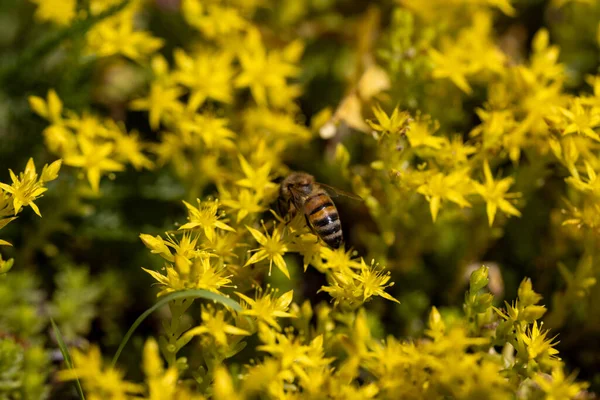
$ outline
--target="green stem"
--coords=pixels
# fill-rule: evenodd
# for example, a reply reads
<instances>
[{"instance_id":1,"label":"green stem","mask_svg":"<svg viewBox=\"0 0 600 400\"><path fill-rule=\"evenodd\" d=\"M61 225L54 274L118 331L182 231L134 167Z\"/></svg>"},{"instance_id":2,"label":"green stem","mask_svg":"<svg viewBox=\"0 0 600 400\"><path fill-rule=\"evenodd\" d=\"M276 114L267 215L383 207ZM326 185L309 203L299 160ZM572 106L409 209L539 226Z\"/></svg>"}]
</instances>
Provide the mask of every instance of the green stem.
<instances>
[{"instance_id":1,"label":"green stem","mask_svg":"<svg viewBox=\"0 0 600 400\"><path fill-rule=\"evenodd\" d=\"M192 303L193 300L188 298L181 299L176 299L168 304L172 314L170 323L166 333L169 345L173 347L173 351L169 351L168 359L167 360L170 367L175 365L177 358L177 353L179 349L178 341L181 336L181 318Z\"/></svg>"},{"instance_id":2,"label":"green stem","mask_svg":"<svg viewBox=\"0 0 600 400\"><path fill-rule=\"evenodd\" d=\"M79 37L85 34L95 25L99 22L117 13L126 7L130 0L124 0L114 6L107 9L96 15L88 15L86 19L76 21L70 26L58 31L52 33L36 43L26 48L14 62L6 66L0 70L0 83L10 79L24 68L35 63L39 63L39 59L44 56L57 47L65 40L74 37Z\"/></svg>"},{"instance_id":3,"label":"green stem","mask_svg":"<svg viewBox=\"0 0 600 400\"><path fill-rule=\"evenodd\" d=\"M238 303L231 299L222 295L204 290L196 289L192 289L188 290L182 291L172 293L163 297L156 303L137 318L123 338L111 362L111 366L114 367L122 351L130 338L141 323L152 313L159 308L171 301L177 299L190 298L188 299L202 298L211 301L217 302L236 311L241 311L241 307Z\"/></svg>"}]
</instances>

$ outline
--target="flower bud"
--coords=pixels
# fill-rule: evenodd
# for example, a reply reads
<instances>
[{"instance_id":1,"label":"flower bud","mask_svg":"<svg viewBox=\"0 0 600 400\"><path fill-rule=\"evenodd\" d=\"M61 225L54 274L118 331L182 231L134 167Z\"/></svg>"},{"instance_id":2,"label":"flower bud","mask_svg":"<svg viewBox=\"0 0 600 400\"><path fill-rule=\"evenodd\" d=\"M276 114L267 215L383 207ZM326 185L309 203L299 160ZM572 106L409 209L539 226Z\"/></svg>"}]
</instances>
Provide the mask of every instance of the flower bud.
<instances>
[{"instance_id":1,"label":"flower bud","mask_svg":"<svg viewBox=\"0 0 600 400\"><path fill-rule=\"evenodd\" d=\"M470 292L476 292L480 290L486 286L489 282L488 276L489 270L487 266L482 266L474 271L470 276Z\"/></svg>"},{"instance_id":2,"label":"flower bud","mask_svg":"<svg viewBox=\"0 0 600 400\"><path fill-rule=\"evenodd\" d=\"M0 274L4 274L8 272L12 267L14 263L14 259L12 258L11 258L7 260L2 260L1 255L0 257Z\"/></svg>"}]
</instances>

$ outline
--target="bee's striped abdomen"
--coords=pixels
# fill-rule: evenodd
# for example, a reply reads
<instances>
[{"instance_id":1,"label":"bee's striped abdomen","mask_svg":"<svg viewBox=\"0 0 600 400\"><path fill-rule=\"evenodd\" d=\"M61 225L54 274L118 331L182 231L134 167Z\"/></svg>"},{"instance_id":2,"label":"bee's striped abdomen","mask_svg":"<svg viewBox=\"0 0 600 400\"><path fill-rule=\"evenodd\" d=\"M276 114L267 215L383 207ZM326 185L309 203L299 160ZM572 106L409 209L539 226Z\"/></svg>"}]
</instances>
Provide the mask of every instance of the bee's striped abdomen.
<instances>
[{"instance_id":1,"label":"bee's striped abdomen","mask_svg":"<svg viewBox=\"0 0 600 400\"><path fill-rule=\"evenodd\" d=\"M328 245L333 248L339 248L343 240L341 225L336 207L330 197L324 191L319 190L308 198L305 203L304 209L310 224L319 237Z\"/></svg>"}]
</instances>

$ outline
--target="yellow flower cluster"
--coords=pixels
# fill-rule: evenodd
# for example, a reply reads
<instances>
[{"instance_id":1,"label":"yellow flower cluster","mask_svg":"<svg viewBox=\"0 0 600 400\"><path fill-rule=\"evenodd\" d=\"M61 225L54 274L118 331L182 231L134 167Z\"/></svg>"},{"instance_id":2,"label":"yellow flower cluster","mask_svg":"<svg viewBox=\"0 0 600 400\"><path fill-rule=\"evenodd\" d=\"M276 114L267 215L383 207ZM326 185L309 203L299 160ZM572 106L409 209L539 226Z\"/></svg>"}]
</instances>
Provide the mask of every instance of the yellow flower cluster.
<instances>
[{"instance_id":1,"label":"yellow flower cluster","mask_svg":"<svg viewBox=\"0 0 600 400\"><path fill-rule=\"evenodd\" d=\"M127 133L123 125L118 123L111 119L102 119L97 116L86 113L80 115L68 110L63 110L63 104L55 91L50 90L46 100L33 95L29 99L31 107L37 114L51 123L43 132L48 149L63 158L65 165L80 168L85 174L94 193L99 193L101 176L125 170L125 162L133 165L136 169L147 168L152 168L153 164L144 154L143 150L146 146L135 132Z\"/></svg>"},{"instance_id":2,"label":"yellow flower cluster","mask_svg":"<svg viewBox=\"0 0 600 400\"><path fill-rule=\"evenodd\" d=\"M469 335L465 321L445 318L434 306L430 313L426 339L419 341L401 341L391 336L383 341L373 338L365 310L343 315L323 305L314 311L308 302L300 306L293 304L290 313L286 312L292 300L291 291L277 298L272 292L261 295L256 301L241 296L253 308L227 320L225 311L209 305L202 310L203 325L189 330L179 339L186 344L195 336L201 336L203 352L213 376L209 391L217 400L261 398L284 399L391 399L402 398L413 399L450 397L465 399L505 399L517 391L547 398L573 399L582 396L587 385L575 382L573 376L567 377L556 356L555 344L539 326L537 320L545 309L535 305L540 299L527 279L520 285L518 300L504 310L493 309L489 302L473 311L479 325L500 324L495 336ZM124 380L121 371L103 367L96 347L86 354L77 351L74 356L76 369L61 372L61 379L75 379L76 373L91 393L113 399L125 398L125 394L150 394L150 399L177 398L204 398L200 395L192 397L185 382L177 383L177 367L165 369L156 353L157 343L151 339L146 344L144 352L144 370L147 376L146 385L137 385ZM260 343L256 349L267 356L262 361L244 367L243 372L232 376L222 364L223 360L240 351L243 346L242 338L249 336L253 332L257 332ZM259 318L258 327L241 316L266 316L267 309L273 316L292 317L298 334L287 328L283 334L274 320ZM488 283L488 269L483 267L473 273L467 297L479 295L486 298L480 291ZM357 379L365 374L372 376L368 383L359 384ZM504 346L502 355L489 346L494 343ZM173 396L177 393L180 397L160 397L158 389ZM476 350L490 347L486 352ZM208 377L203 373L200 382Z\"/></svg>"},{"instance_id":3,"label":"yellow flower cluster","mask_svg":"<svg viewBox=\"0 0 600 400\"><path fill-rule=\"evenodd\" d=\"M521 217L530 189L520 183L519 167L526 161L541 169L554 162L564 171L569 206L561 223L587 228L594 234L600 229L600 76L587 77L592 92L575 96L566 90L567 72L545 28L535 34L529 59L517 60L500 46L493 30L494 13L515 14L510 0L400 1L391 23L402 21L409 27L403 41L381 49L381 60L366 39L360 42L350 90L335 111L324 109L307 128L298 104L305 42L294 35L279 35L254 23L271 3L260 0L181 0L182 18L197 35L189 47L172 49L172 57L157 53L164 43L138 25L146 1L90 1L88 9L79 11L77 2L37 1L37 19L68 25L111 11L85 32L85 52L99 57L120 56L148 67L147 88L126 102L129 109L141 113L157 140L149 143L117 121L89 113L68 111L55 91L28 99L32 110L50 123L43 133L47 148L86 178L94 194L101 194L101 178L124 170L128 163L136 169L169 168L185 189L186 220L164 235L142 233L139 238L163 266L144 269L159 285L158 297L168 300L169 312L160 340L148 339L144 349L145 384L130 383L119 369L104 366L99 348L73 354L75 369L60 372L60 380L80 379L89 398L96 399L286 399L509 398L516 393L532 393L541 398L577 398L588 386L567 375L555 347L556 341L539 320L547 312L529 279L520 284L517 301L493 308L487 267L473 272L460 318L432 307L423 340L377 339L377 321L370 320L364 305L379 297L400 304L390 293L392 274L374 261L378 259L392 270L411 269L433 235L429 217L437 228L456 221L467 221L486 237L510 217ZM364 258L354 249L327 247L307 225L304 215L280 215L272 209L278 195L278 180L289 173L289 155L307 149L316 132L335 143L334 167L362 199L375 227L358 226L352 233L366 249ZM0 228L12 221L21 208L28 205L40 214L33 201L45 191L45 182L56 178L61 161L46 166L38 179L32 160L19 178L11 172L13 185L0 184ZM329 294L331 304L303 302L295 283L301 272L313 268L320 274L313 292ZM587 295L596 282L591 262L580 267L576 278L565 272L570 281L564 298ZM201 307L199 323L187 315L194 297L167 297L196 290L217 301ZM351 165L351 153L342 142L347 134L365 146L357 165ZM472 115L476 122L467 126L464 104L479 93L485 99ZM411 76L420 88L404 100L397 76ZM249 344L259 356L244 364L233 362ZM460 233L441 229L448 249ZM364 24L371 38L375 19L370 13ZM313 25L298 27L310 37ZM184 348L200 357L183 357Z\"/></svg>"},{"instance_id":4,"label":"yellow flower cluster","mask_svg":"<svg viewBox=\"0 0 600 400\"><path fill-rule=\"evenodd\" d=\"M33 159L29 159L24 171L17 175L10 169L11 184L4 183L0 182L0 229L4 228L11 222L15 220L24 207L30 206L36 214L41 217L39 208L34 201L42 196L47 190L46 183L57 179L62 160L58 160L48 165L47 163L42 170L41 175L38 175ZM0 254L0 275L4 274L10 270L14 262L14 259L3 260ZM8 241L0 239L0 246L12 246Z\"/></svg>"},{"instance_id":5,"label":"yellow flower cluster","mask_svg":"<svg viewBox=\"0 0 600 400\"><path fill-rule=\"evenodd\" d=\"M492 35L490 10L484 7L479 9L471 8L460 21L471 18L472 24L459 30L455 37L438 31L439 45L434 40L427 56L430 67L423 78L429 81L447 78L466 95L473 94L473 85L484 84L488 87L487 100L482 108L475 109L480 121L471 131L457 134L448 126L419 111L412 113L395 108L388 114L378 102L371 106L373 117L362 130L371 132L378 142L377 160L371 162L370 169L352 177L346 164L341 163L344 175L353 181L355 192L370 200L365 202L391 245L394 240L392 226L418 204L413 194L418 193L427 200L433 222L437 220L441 211L453 204L465 210L483 202L486 207L488 223L492 226L500 211L507 216L521 216L522 194L510 189L517 183L512 176L501 178L501 169L509 168L504 161L509 160L515 168L524 160L535 158L564 165L570 175L565 181L582 196L573 196L577 204L568 203L568 216L563 223L598 229L596 177L600 164L597 156L600 122L600 77L588 76L592 94L568 95L564 86L567 76L564 66L559 63L559 47L549 44L549 32L543 29L536 33L532 43L532 53L528 62L516 63L500 50ZM411 2L406 2L421 19L420 23L428 27L436 23L423 16L432 15ZM344 120L348 125L362 111L359 105L353 112L344 111ZM459 212L455 209L445 215L450 219L479 213ZM490 2L507 13L512 12L508 3ZM387 194L385 199L372 194L383 191ZM439 84L440 89L452 93L452 89ZM453 3L454 11L462 9Z\"/></svg>"},{"instance_id":6,"label":"yellow flower cluster","mask_svg":"<svg viewBox=\"0 0 600 400\"><path fill-rule=\"evenodd\" d=\"M95 24L85 34L86 53L96 57L107 57L117 55L123 56L135 61L143 62L163 46L163 40L152 36L148 31L140 30L137 15L145 6L146 0L88 0L87 10L79 10L77 0L30 0L37 4L36 19L66 26L74 23L79 20L91 19L106 14L106 18Z\"/></svg>"},{"instance_id":7,"label":"yellow flower cluster","mask_svg":"<svg viewBox=\"0 0 600 400\"><path fill-rule=\"evenodd\" d=\"M59 372L58 378L62 380L80 379L87 391L86 398L97 400L105 399L122 400L134 398L152 400L204 400L204 396L194 393L190 388L177 384L180 374L176 366L166 368L160 356L158 344L152 339L148 339L144 346L142 368L146 378L146 386L124 380L124 372L109 366L105 366L98 347L93 347L86 353L76 350L71 354L76 368Z\"/></svg>"}]
</instances>

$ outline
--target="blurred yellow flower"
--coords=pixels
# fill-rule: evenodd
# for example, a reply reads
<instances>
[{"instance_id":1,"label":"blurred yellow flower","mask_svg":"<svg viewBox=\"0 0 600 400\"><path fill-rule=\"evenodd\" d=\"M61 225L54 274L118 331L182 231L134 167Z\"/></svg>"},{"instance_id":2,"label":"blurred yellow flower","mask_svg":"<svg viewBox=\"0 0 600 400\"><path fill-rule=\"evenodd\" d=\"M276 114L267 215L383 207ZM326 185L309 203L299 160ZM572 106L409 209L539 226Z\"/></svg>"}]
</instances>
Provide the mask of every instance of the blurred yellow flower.
<instances>
[{"instance_id":1,"label":"blurred yellow flower","mask_svg":"<svg viewBox=\"0 0 600 400\"><path fill-rule=\"evenodd\" d=\"M99 57L107 57L117 55L121 55L135 61L142 62L146 60L153 54L163 46L163 39L154 37L148 32L136 30L134 24L133 17L130 12L123 12L97 23L86 35L87 46L86 51Z\"/></svg>"},{"instance_id":2,"label":"blurred yellow flower","mask_svg":"<svg viewBox=\"0 0 600 400\"><path fill-rule=\"evenodd\" d=\"M148 388L148 400L205 400L204 396L193 392L184 385L179 385L180 376L178 368L175 365L168 368L164 368L164 363L160 356L159 347L155 339L151 338L144 343L142 368L146 376L146 381Z\"/></svg>"},{"instance_id":3,"label":"blurred yellow flower","mask_svg":"<svg viewBox=\"0 0 600 400\"><path fill-rule=\"evenodd\" d=\"M476 191L483 198L487 204L487 211L489 226L492 226L498 208L506 213L506 214L519 217L521 215L520 211L513 206L507 199L519 197L521 193L506 193L515 180L511 176L498 181L494 181L489 165L488 161L486 160L483 167L485 179L485 183L482 184L474 181L473 184Z\"/></svg>"},{"instance_id":4,"label":"blurred yellow flower","mask_svg":"<svg viewBox=\"0 0 600 400\"><path fill-rule=\"evenodd\" d=\"M468 173L468 168L463 168L446 175L439 172L429 178L426 182L417 188L417 192L425 196L430 205L430 211L432 216L432 220L435 222L443 200L453 202L461 207L471 207L471 204L465 199L465 195L469 194L470 190L470 184L471 180Z\"/></svg>"},{"instance_id":5,"label":"blurred yellow flower","mask_svg":"<svg viewBox=\"0 0 600 400\"><path fill-rule=\"evenodd\" d=\"M233 35L247 28L249 24L240 14L240 10L235 7L228 7L223 5L195 0L182 0L181 9L184 18L191 26L197 29L207 37L218 39Z\"/></svg>"},{"instance_id":6,"label":"blurred yellow flower","mask_svg":"<svg viewBox=\"0 0 600 400\"><path fill-rule=\"evenodd\" d=\"M281 51L273 50L267 51L262 42L260 32L255 29L250 29L238 56L241 65L242 71L235 80L236 87L249 87L257 104L261 106L266 106L268 102L268 93L271 91L275 92L286 86L286 79L296 77L300 70L294 64L298 59L302 51L302 45L298 42L292 42L286 48Z\"/></svg>"},{"instance_id":7,"label":"blurred yellow flower","mask_svg":"<svg viewBox=\"0 0 600 400\"><path fill-rule=\"evenodd\" d=\"M55 23L59 25L69 25L76 18L77 4L77 0L29 0L37 5L35 16L39 21Z\"/></svg>"},{"instance_id":8,"label":"blurred yellow flower","mask_svg":"<svg viewBox=\"0 0 600 400\"><path fill-rule=\"evenodd\" d=\"M162 118L166 116L179 115L183 110L183 104L177 99L184 93L183 89L173 86L171 82L156 81L152 81L147 98L136 99L131 102L131 108L134 110L148 110L150 126L154 131L158 129Z\"/></svg>"},{"instance_id":9,"label":"blurred yellow flower","mask_svg":"<svg viewBox=\"0 0 600 400\"><path fill-rule=\"evenodd\" d=\"M93 345L86 353L76 348L72 348L72 356L74 368L60 371L57 374L57 378L62 381L79 379L82 383L85 392L99 399L125 400L131 396L143 393L143 386L124 380L124 373L112 367L105 367L102 358L99 348Z\"/></svg>"},{"instance_id":10,"label":"blurred yellow flower","mask_svg":"<svg viewBox=\"0 0 600 400\"><path fill-rule=\"evenodd\" d=\"M98 144L93 141L81 136L78 141L80 152L79 154L69 154L65 156L65 165L67 165L84 169L91 187L94 192L99 193L100 181L103 174L110 172L123 171L125 168L123 164L113 159L115 149L113 143L108 143Z\"/></svg>"},{"instance_id":11,"label":"blurred yellow flower","mask_svg":"<svg viewBox=\"0 0 600 400\"><path fill-rule=\"evenodd\" d=\"M173 73L173 79L190 90L190 97L187 104L189 110L195 111L209 98L225 103L231 103L233 87L232 81L234 73L232 66L232 54L225 52L218 53L212 52L200 52L190 55L180 49L176 49L174 53L175 61L177 68Z\"/></svg>"},{"instance_id":12,"label":"blurred yellow flower","mask_svg":"<svg viewBox=\"0 0 600 400\"><path fill-rule=\"evenodd\" d=\"M558 366L553 368L550 377L546 374L538 373L534 375L533 379L545 395L545 400L576 400L586 395L582 392L590 385L585 382L575 382L576 377L575 373L566 377L563 367Z\"/></svg>"}]
</instances>

